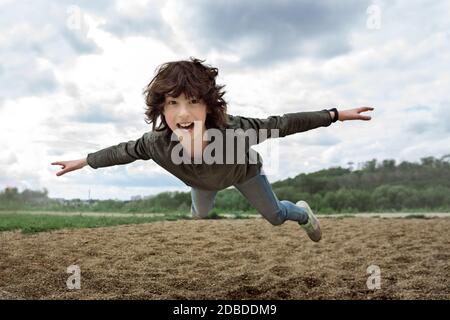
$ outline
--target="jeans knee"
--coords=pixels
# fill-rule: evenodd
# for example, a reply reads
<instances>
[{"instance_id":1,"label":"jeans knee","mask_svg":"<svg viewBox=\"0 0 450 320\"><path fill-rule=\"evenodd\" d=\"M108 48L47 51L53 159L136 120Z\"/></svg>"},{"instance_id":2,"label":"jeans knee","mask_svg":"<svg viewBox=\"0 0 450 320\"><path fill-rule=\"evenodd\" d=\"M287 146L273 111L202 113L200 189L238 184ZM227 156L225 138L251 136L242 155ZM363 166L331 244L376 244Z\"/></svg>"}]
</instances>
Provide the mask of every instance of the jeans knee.
<instances>
[{"instance_id":1,"label":"jeans knee","mask_svg":"<svg viewBox=\"0 0 450 320\"><path fill-rule=\"evenodd\" d=\"M270 223L274 226L278 226L284 223L284 220L278 219L272 219L274 220L269 220Z\"/></svg>"},{"instance_id":2,"label":"jeans knee","mask_svg":"<svg viewBox=\"0 0 450 320\"><path fill-rule=\"evenodd\" d=\"M272 215L265 216L266 220L267 220L274 226L278 226L284 223L285 221L284 216L283 218L283 213L281 210L277 212L274 214L270 214Z\"/></svg>"}]
</instances>

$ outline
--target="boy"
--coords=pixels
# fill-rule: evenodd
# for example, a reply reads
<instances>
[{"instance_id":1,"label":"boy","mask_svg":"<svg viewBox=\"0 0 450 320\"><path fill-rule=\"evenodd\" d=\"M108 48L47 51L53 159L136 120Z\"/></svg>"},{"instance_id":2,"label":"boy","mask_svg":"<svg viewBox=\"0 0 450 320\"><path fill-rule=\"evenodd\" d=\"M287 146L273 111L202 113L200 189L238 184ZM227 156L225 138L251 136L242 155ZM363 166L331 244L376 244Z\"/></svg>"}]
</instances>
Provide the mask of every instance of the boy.
<instances>
[{"instance_id":1,"label":"boy","mask_svg":"<svg viewBox=\"0 0 450 320\"><path fill-rule=\"evenodd\" d=\"M255 152L250 147L276 135L280 137L330 125L338 120L370 120L371 117L359 113L375 109L367 107L339 111L335 108L313 112L288 113L281 116L271 116L266 119L260 119L227 115L227 104L223 98L223 86L216 85L217 69L203 64L201 60L192 57L190 61L176 61L163 64L145 90L147 108L145 113L149 124L153 123L152 129L137 140L125 142L88 154L86 158L77 160L53 162L52 165L61 165L62 169L57 176L82 168L87 165L94 169L111 166L130 163L138 159L147 160L151 159L191 187L191 212L194 218L205 218L213 207L217 192L232 185L237 188L267 221L274 225L279 225L288 220L296 221L306 232L310 239L317 242L321 239L320 224L306 201L299 201L295 204L286 200L278 200L262 170L262 162L258 155L256 160L251 156ZM238 134L230 137L229 130L250 130L259 133L264 131L265 137L258 136L247 143L246 135ZM210 147L217 145L217 136L221 142L222 147L214 148L215 161L206 163L202 161L206 151L212 151ZM237 139L244 142L244 147L230 149L225 147ZM239 157L245 161L227 161L231 151ZM209 141L209 136L213 132L218 133L213 143ZM183 155L183 162L176 159L181 151ZM160 123L156 126L158 119Z\"/></svg>"}]
</instances>

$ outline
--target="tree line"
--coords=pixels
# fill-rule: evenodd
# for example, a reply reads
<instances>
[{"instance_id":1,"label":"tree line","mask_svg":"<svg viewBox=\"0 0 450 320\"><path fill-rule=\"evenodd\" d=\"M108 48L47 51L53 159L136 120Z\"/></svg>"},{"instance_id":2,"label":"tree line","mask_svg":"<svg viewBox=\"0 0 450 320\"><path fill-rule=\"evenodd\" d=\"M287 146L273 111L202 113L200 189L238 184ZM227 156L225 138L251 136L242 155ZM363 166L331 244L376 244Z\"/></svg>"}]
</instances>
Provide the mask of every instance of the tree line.
<instances>
[{"instance_id":1,"label":"tree line","mask_svg":"<svg viewBox=\"0 0 450 320\"><path fill-rule=\"evenodd\" d=\"M432 157L422 158L418 163L404 161L398 164L392 159L380 161L373 159L364 163L360 169L334 167L307 174L302 173L294 177L272 183L273 190L279 199L293 201L306 200L315 211L321 213L390 212L410 210L419 211L450 211L450 154L439 159ZM190 211L191 199L190 192L163 192L148 198L130 201L110 200L84 200L76 199L63 201L49 198L47 189L41 191L25 190L20 192L15 188L6 188L0 194L0 210L80 211L119 212L177 212L184 213ZM215 212L256 212L244 197L234 188L218 191L215 202Z\"/></svg>"}]
</instances>

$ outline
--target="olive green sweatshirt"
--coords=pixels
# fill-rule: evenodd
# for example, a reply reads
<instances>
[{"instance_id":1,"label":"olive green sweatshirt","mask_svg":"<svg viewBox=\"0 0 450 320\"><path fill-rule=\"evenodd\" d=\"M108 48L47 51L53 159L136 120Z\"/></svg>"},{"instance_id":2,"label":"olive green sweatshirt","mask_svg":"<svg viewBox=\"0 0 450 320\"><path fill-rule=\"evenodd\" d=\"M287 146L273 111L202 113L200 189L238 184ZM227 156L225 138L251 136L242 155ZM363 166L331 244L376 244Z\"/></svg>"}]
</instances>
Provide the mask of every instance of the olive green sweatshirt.
<instances>
[{"instance_id":1,"label":"olive green sweatshirt","mask_svg":"<svg viewBox=\"0 0 450 320\"><path fill-rule=\"evenodd\" d=\"M180 142L173 138L170 128L160 131L149 131L138 139L120 143L87 155L87 164L94 169L111 166L127 164L139 159L144 160L152 160L189 186L200 189L209 190L221 190L233 185L245 182L261 172L262 162L260 157L255 150L251 149L251 145L263 142L267 138L276 138L277 136L272 129L278 129L278 138L320 127L326 127L331 125L332 121L330 113L326 110L321 111L307 112L287 113L281 116L270 116L265 119L228 115L226 128L218 130L223 133L223 148L217 148L211 155L220 155L222 160L211 163L196 163L193 159L190 163L173 161L172 155L175 147L180 148ZM245 149L240 148L245 154L245 163L237 162L237 150L239 136L228 134L240 128L244 131L251 129L258 133L266 129L262 137L257 136L257 140L244 138ZM225 153L230 151L225 147L228 140L234 138L234 161L228 161ZM257 155L257 159L248 156L250 150ZM179 156L185 155L182 147ZM209 144L217 141L211 137Z\"/></svg>"}]
</instances>

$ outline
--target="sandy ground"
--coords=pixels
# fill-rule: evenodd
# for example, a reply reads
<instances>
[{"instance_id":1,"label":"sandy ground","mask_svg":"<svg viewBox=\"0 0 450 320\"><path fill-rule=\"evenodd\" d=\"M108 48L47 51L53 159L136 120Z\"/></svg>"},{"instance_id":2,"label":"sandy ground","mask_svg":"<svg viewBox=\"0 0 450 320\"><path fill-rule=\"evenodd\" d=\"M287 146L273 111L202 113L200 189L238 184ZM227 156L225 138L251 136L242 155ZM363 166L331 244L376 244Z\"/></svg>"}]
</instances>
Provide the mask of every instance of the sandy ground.
<instances>
[{"instance_id":1,"label":"sandy ground","mask_svg":"<svg viewBox=\"0 0 450 320\"><path fill-rule=\"evenodd\" d=\"M9 299L210 299L450 299L450 282L448 278L450 271L450 218L412 219L322 218L323 240L317 244L310 241L294 221L275 227L262 219L228 220L167 221L144 224L92 229L65 230L29 235L13 232L0 232L0 298ZM75 264L81 268L81 290L70 290L66 288L67 267ZM369 265L379 265L381 272L381 289L371 290L366 287Z\"/></svg>"}]
</instances>

